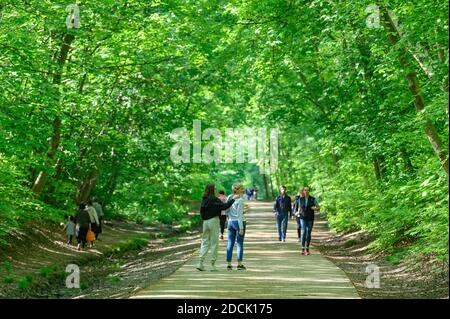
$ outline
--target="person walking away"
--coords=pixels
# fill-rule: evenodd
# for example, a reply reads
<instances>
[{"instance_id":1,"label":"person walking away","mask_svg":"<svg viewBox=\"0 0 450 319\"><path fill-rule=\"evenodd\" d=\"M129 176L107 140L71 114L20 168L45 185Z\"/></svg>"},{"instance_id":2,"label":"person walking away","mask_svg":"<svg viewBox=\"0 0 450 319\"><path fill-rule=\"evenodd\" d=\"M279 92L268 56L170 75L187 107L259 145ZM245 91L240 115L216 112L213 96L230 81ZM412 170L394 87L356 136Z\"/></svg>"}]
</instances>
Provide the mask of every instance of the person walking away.
<instances>
[{"instance_id":1,"label":"person walking away","mask_svg":"<svg viewBox=\"0 0 450 319\"><path fill-rule=\"evenodd\" d=\"M229 200L232 196L236 199L232 206L228 209L227 213L228 217L228 240L226 254L226 260L228 264L227 269L232 271L232 264L231 264L233 249L236 242L237 242L237 261L238 263L237 270L246 270L246 267L243 265L244 239L246 227L244 217L244 189L243 185L239 183L235 183L232 188L233 194L229 196Z\"/></svg>"},{"instance_id":2,"label":"person walking away","mask_svg":"<svg viewBox=\"0 0 450 319\"><path fill-rule=\"evenodd\" d=\"M253 195L253 190L250 188L246 188L245 193L247 195L247 199L250 200L251 200L251 199Z\"/></svg>"},{"instance_id":3,"label":"person walking away","mask_svg":"<svg viewBox=\"0 0 450 319\"><path fill-rule=\"evenodd\" d=\"M291 199L286 192L286 188L283 184L280 188L280 195L276 198L273 210L276 218L276 222L278 234L278 240L285 242L286 240L286 236L288 221L288 217L292 212Z\"/></svg>"},{"instance_id":4,"label":"person walking away","mask_svg":"<svg viewBox=\"0 0 450 319\"><path fill-rule=\"evenodd\" d=\"M300 210L300 198L304 197L303 192L303 187L300 187L293 203L293 213L296 218L297 226L297 231L299 243L301 240L301 233Z\"/></svg>"},{"instance_id":5,"label":"person walking away","mask_svg":"<svg viewBox=\"0 0 450 319\"><path fill-rule=\"evenodd\" d=\"M226 203L222 203L220 199L215 196L215 184L208 184L205 188L201 203L200 214L203 221L203 228L200 252L199 262L196 268L200 271L204 271L204 260L210 248L211 248L211 270L216 271L215 263L217 259L217 255L219 234L219 228L220 224L219 217L222 211L227 209L234 203L234 199L232 199Z\"/></svg>"},{"instance_id":6,"label":"person walking away","mask_svg":"<svg viewBox=\"0 0 450 319\"><path fill-rule=\"evenodd\" d=\"M257 193L258 195L258 190L255 186L254 191L254 195L253 196L255 201L258 200Z\"/></svg>"},{"instance_id":7,"label":"person walking away","mask_svg":"<svg viewBox=\"0 0 450 319\"><path fill-rule=\"evenodd\" d=\"M91 223L91 229L94 234L97 234L99 229L99 220L98 218L96 209L93 206L92 200L88 202L87 210L89 214ZM90 246L92 249L94 242L95 238L94 236L94 240L90 241Z\"/></svg>"},{"instance_id":8,"label":"person walking away","mask_svg":"<svg viewBox=\"0 0 450 319\"><path fill-rule=\"evenodd\" d=\"M314 197L310 195L310 189L307 187L303 187L303 197L299 198L300 206L300 212L301 234L301 244L302 248L301 255L310 255L309 247L311 242L311 235L314 222L315 211L316 212L320 211L319 201Z\"/></svg>"},{"instance_id":9,"label":"person walking away","mask_svg":"<svg viewBox=\"0 0 450 319\"><path fill-rule=\"evenodd\" d=\"M227 219L227 217L225 211L221 211L220 220L220 239L223 240L224 238L224 232ZM227 202L227 196L226 198L225 193L222 189L219 193L219 198L223 204Z\"/></svg>"},{"instance_id":10,"label":"person walking away","mask_svg":"<svg viewBox=\"0 0 450 319\"><path fill-rule=\"evenodd\" d=\"M98 218L99 223L97 228L97 232L95 234L95 239L98 240L99 240L99 234L103 233L102 232L102 226L103 222L104 214L101 201L95 200L93 203L93 207L95 208Z\"/></svg>"},{"instance_id":11,"label":"person walking away","mask_svg":"<svg viewBox=\"0 0 450 319\"><path fill-rule=\"evenodd\" d=\"M87 241L86 239L88 230L92 229L91 228L91 219L89 214L86 209L86 204L82 203L79 205L79 209L77 213L75 218L75 222L77 226L78 231L77 232L77 249L80 250L85 247Z\"/></svg>"},{"instance_id":12,"label":"person walking away","mask_svg":"<svg viewBox=\"0 0 450 319\"><path fill-rule=\"evenodd\" d=\"M74 217L72 216L68 216L68 220L66 224L65 225L63 230L65 230L66 234L67 241L67 245L72 245L73 238L75 235L75 228Z\"/></svg>"}]
</instances>

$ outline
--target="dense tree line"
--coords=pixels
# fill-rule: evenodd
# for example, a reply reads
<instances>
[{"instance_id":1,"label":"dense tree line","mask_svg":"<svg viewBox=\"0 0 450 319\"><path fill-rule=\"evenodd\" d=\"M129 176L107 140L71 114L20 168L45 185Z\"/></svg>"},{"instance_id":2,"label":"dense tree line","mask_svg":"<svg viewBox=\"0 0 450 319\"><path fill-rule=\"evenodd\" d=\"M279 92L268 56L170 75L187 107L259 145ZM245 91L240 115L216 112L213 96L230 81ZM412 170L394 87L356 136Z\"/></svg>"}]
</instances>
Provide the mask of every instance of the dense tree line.
<instances>
[{"instance_id":1,"label":"dense tree line","mask_svg":"<svg viewBox=\"0 0 450 319\"><path fill-rule=\"evenodd\" d=\"M286 184L292 196L300 185L310 185L320 199L332 227L340 231L363 229L374 235L376 249L448 260L448 4L443 1L332 1L265 0L261 1L209 1L173 0L168 2L132 0L80 1L80 28L67 28L67 1L17 1L1 0L0 5L0 135L0 235L31 218L55 218L94 195L104 199L110 212L141 221L169 223L180 219L186 208L186 200L198 200L205 182L212 180L227 190L236 178L259 187L266 198L273 198L279 184ZM201 120L204 127L273 127L279 129L279 166L276 172L260 174L255 164L175 164L170 160L171 130L181 127L191 128L194 119Z\"/></svg>"}]
</instances>

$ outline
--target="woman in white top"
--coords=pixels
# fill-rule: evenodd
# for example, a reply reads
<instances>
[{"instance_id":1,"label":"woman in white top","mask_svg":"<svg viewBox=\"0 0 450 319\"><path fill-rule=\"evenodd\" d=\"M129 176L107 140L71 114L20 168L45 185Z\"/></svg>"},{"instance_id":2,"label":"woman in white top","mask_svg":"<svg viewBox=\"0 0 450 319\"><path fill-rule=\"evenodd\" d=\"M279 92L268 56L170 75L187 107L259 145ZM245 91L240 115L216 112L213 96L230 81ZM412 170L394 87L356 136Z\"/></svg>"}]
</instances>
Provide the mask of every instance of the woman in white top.
<instances>
[{"instance_id":1,"label":"woman in white top","mask_svg":"<svg viewBox=\"0 0 450 319\"><path fill-rule=\"evenodd\" d=\"M232 267L231 263L233 250L235 242L237 242L237 259L238 263L237 270L246 270L245 266L242 264L243 256L243 244L245 232L244 207L244 193L245 191L243 185L239 183L235 183L232 188L233 193L235 201L231 207L227 210L228 224L228 241L226 257L228 264L227 269L232 271Z\"/></svg>"}]
</instances>

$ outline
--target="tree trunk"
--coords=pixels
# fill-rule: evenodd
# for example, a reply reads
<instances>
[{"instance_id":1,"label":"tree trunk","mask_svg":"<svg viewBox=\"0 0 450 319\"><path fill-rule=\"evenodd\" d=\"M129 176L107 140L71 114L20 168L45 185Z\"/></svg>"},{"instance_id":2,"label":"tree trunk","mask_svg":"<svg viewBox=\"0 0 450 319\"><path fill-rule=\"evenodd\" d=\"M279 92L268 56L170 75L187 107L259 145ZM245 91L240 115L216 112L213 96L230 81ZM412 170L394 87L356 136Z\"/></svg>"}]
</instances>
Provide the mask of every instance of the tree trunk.
<instances>
[{"instance_id":1,"label":"tree trunk","mask_svg":"<svg viewBox=\"0 0 450 319\"><path fill-rule=\"evenodd\" d=\"M331 153L332 160L335 167L339 167L339 158L337 154L333 151Z\"/></svg>"},{"instance_id":2,"label":"tree trunk","mask_svg":"<svg viewBox=\"0 0 450 319\"><path fill-rule=\"evenodd\" d=\"M402 47L400 49L400 58L399 58L401 66L405 69L410 70L407 75L408 87L414 98L414 104L417 112L424 112L425 106L424 99L420 92L420 85L416 73L409 64L407 60L407 53L406 49ZM448 176L449 172L448 152L444 147L441 139L431 119L425 116L425 124L424 129L430 143L434 151L441 162L443 168ZM382 14L381 15L388 34L388 39L393 46L397 45L400 39L393 21L386 6L383 6Z\"/></svg>"},{"instance_id":3,"label":"tree trunk","mask_svg":"<svg viewBox=\"0 0 450 319\"><path fill-rule=\"evenodd\" d=\"M53 165L53 160L58 148L60 143L61 133L61 119L59 115L56 115L52 125L53 131L48 151L46 155L45 163L45 167L47 168ZM66 34L63 38L61 46L60 53L58 60L59 68L54 74L53 79L53 84L58 87L61 83L63 69L64 65L67 60L69 50L71 44L75 38L72 34ZM38 175L33 185L32 189L36 194L40 194L43 190L45 185L48 174L44 169Z\"/></svg>"},{"instance_id":4,"label":"tree trunk","mask_svg":"<svg viewBox=\"0 0 450 319\"><path fill-rule=\"evenodd\" d=\"M79 204L83 202L86 202L90 197L92 191L97 181L99 173L98 169L94 166L89 172L85 179L84 179L78 192L77 200L77 204Z\"/></svg>"},{"instance_id":5,"label":"tree trunk","mask_svg":"<svg viewBox=\"0 0 450 319\"><path fill-rule=\"evenodd\" d=\"M282 184L280 180L280 178L279 169L278 172L275 173L276 183L277 183L276 188L278 189Z\"/></svg>"},{"instance_id":6,"label":"tree trunk","mask_svg":"<svg viewBox=\"0 0 450 319\"><path fill-rule=\"evenodd\" d=\"M271 192L271 197L274 198L276 196L274 190L272 179L272 178L270 175L269 177Z\"/></svg>"},{"instance_id":7,"label":"tree trunk","mask_svg":"<svg viewBox=\"0 0 450 319\"><path fill-rule=\"evenodd\" d=\"M410 173L413 173L415 170L411 162L411 160L407 151L405 147L401 146L403 147L400 147L400 153L402 158L404 162L405 170Z\"/></svg>"},{"instance_id":8,"label":"tree trunk","mask_svg":"<svg viewBox=\"0 0 450 319\"><path fill-rule=\"evenodd\" d=\"M51 139L51 143L47 152L46 167L51 166L58 147L60 142L61 128L61 120L58 115L54 120L52 125L53 129L53 134ZM42 169L38 175L33 185L32 189L35 193L40 194L43 190L48 173Z\"/></svg>"},{"instance_id":9,"label":"tree trunk","mask_svg":"<svg viewBox=\"0 0 450 319\"><path fill-rule=\"evenodd\" d=\"M120 165L117 163L115 163L112 168L111 176L109 181L108 183L108 187L107 198L103 199L105 204L110 202L117 185L117 180L119 173Z\"/></svg>"},{"instance_id":10,"label":"tree trunk","mask_svg":"<svg viewBox=\"0 0 450 319\"><path fill-rule=\"evenodd\" d=\"M270 197L269 187L267 175L266 174L262 174L263 181L264 183L265 191L265 195L266 199L269 199Z\"/></svg>"},{"instance_id":11,"label":"tree trunk","mask_svg":"<svg viewBox=\"0 0 450 319\"><path fill-rule=\"evenodd\" d=\"M374 166L375 175L377 180L381 180L382 179L382 175L380 167L380 165L377 158L375 158L372 160L373 168Z\"/></svg>"}]
</instances>

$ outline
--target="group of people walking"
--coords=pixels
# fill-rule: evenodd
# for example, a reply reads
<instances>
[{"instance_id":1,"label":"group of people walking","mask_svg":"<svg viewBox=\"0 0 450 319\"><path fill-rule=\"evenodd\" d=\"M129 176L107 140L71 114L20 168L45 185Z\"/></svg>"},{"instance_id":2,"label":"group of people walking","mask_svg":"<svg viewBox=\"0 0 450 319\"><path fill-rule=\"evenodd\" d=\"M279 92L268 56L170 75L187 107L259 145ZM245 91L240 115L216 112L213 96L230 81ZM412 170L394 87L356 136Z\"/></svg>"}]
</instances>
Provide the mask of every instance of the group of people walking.
<instances>
[{"instance_id":1,"label":"group of people walking","mask_svg":"<svg viewBox=\"0 0 450 319\"><path fill-rule=\"evenodd\" d=\"M206 186L202 199L200 211L201 217L203 221L203 229L199 260L199 262L196 268L200 271L205 271L205 258L209 250L211 250L211 271L217 271L216 264L218 253L218 244L219 238L223 240L226 223L228 226L228 239L226 253L227 269L232 270L232 257L234 246L237 245L237 270L245 270L246 268L243 264L244 241L246 230L245 210L246 212L245 200L249 198L248 194L241 183L235 183L232 187L232 194L227 197L224 191L219 191L219 198L215 194L215 184L210 184ZM273 209L276 221L278 237L278 241L285 243L289 218L296 218L298 239L301 245L301 255L310 255L311 234L314 223L315 213L320 211L320 207L317 198L311 196L309 187L301 187L293 201L287 193L287 188L283 185L280 188L280 194L276 197Z\"/></svg>"},{"instance_id":2,"label":"group of people walking","mask_svg":"<svg viewBox=\"0 0 450 319\"><path fill-rule=\"evenodd\" d=\"M311 236L314 220L315 212L319 212L320 208L318 200L314 197L310 195L310 191L309 187L301 187L292 204L291 197L286 193L286 188L283 184L280 188L280 194L276 197L273 211L275 215L278 235L278 240L284 242L286 241L287 228L289 217L294 218L295 216L297 223L297 232L298 238L301 244L301 255L310 255L310 250Z\"/></svg>"},{"instance_id":3,"label":"group of people walking","mask_svg":"<svg viewBox=\"0 0 450 319\"><path fill-rule=\"evenodd\" d=\"M67 216L67 221L64 227L66 233L68 245L72 245L73 238L76 237L77 241L77 249L80 250L85 247L88 242L91 249L94 245L94 241L99 239L99 234L101 234L104 215L101 201L96 200L94 202L90 200L86 203L82 203L79 205L79 209L75 216Z\"/></svg>"},{"instance_id":4,"label":"group of people walking","mask_svg":"<svg viewBox=\"0 0 450 319\"><path fill-rule=\"evenodd\" d=\"M256 200L258 199L257 194L258 196L258 190L254 185L253 188L246 188L245 191L245 195L246 195L248 200Z\"/></svg>"},{"instance_id":5,"label":"group of people walking","mask_svg":"<svg viewBox=\"0 0 450 319\"><path fill-rule=\"evenodd\" d=\"M211 271L218 271L215 265L218 255L218 248L219 232L222 240L227 219L228 221L228 240L226 252L227 270L233 270L232 257L234 246L237 245L237 270L245 270L246 268L243 264L244 240L246 228L246 221L244 215L245 207L245 191L243 185L239 183L235 183L232 187L232 194L226 197L224 191L220 191L220 197L215 197L215 184L210 184L206 186L202 199L200 211L201 217L203 221L203 229L200 253L200 259L196 268L200 271L205 271L204 263L207 253L211 248Z\"/></svg>"}]
</instances>

